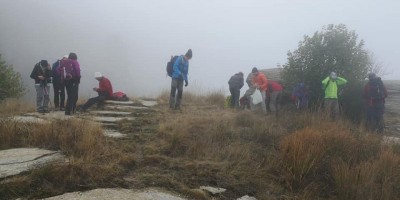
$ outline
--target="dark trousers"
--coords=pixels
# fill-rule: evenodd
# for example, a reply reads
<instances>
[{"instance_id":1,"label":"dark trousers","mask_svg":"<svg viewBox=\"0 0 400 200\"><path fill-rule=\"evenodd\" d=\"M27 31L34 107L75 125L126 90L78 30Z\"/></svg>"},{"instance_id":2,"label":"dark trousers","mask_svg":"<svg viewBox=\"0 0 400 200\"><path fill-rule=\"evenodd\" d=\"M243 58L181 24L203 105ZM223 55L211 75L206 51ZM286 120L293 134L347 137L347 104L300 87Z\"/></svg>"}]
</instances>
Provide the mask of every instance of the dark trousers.
<instances>
[{"instance_id":1,"label":"dark trousers","mask_svg":"<svg viewBox=\"0 0 400 200\"><path fill-rule=\"evenodd\" d=\"M75 112L76 104L76 103L78 99L79 83L78 83L74 81L66 81L65 84L66 89L67 93L67 101L65 110L65 114L69 115L70 114Z\"/></svg>"},{"instance_id":2,"label":"dark trousers","mask_svg":"<svg viewBox=\"0 0 400 200\"><path fill-rule=\"evenodd\" d=\"M92 106L93 105L97 103L99 105L104 102L104 100L108 99L109 95L105 93L98 93L98 96L96 97L90 98L82 107L83 110L85 110Z\"/></svg>"},{"instance_id":3,"label":"dark trousers","mask_svg":"<svg viewBox=\"0 0 400 200\"><path fill-rule=\"evenodd\" d=\"M171 109L179 109L180 107L183 91L183 79L178 79L172 78L171 83L171 88L169 104Z\"/></svg>"},{"instance_id":4,"label":"dark trousers","mask_svg":"<svg viewBox=\"0 0 400 200\"><path fill-rule=\"evenodd\" d=\"M384 118L383 120L384 111L385 107L383 102L382 102L372 105L368 105L367 110L367 126L371 131L375 131L379 133L382 133L384 130Z\"/></svg>"},{"instance_id":5,"label":"dark trousers","mask_svg":"<svg viewBox=\"0 0 400 200\"><path fill-rule=\"evenodd\" d=\"M231 107L234 108L239 108L239 103L240 93L240 89L229 88L231 95Z\"/></svg>"},{"instance_id":6,"label":"dark trousers","mask_svg":"<svg viewBox=\"0 0 400 200\"><path fill-rule=\"evenodd\" d=\"M64 108L65 100L65 88L64 84L59 81L53 80L54 99L54 104L55 108Z\"/></svg>"}]
</instances>

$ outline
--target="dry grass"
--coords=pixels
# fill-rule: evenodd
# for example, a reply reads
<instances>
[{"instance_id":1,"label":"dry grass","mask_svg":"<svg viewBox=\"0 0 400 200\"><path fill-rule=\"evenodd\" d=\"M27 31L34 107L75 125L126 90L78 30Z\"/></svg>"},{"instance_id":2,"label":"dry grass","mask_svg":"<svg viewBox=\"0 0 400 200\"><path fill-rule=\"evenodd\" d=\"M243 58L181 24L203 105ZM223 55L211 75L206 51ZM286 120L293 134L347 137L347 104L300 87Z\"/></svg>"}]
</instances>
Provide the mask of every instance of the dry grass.
<instances>
[{"instance_id":1,"label":"dry grass","mask_svg":"<svg viewBox=\"0 0 400 200\"><path fill-rule=\"evenodd\" d=\"M25 102L23 102L17 99L7 99L3 101L0 101L0 117L10 116L11 115L24 113L29 112L31 112L35 110L35 107L32 105Z\"/></svg>"}]
</instances>

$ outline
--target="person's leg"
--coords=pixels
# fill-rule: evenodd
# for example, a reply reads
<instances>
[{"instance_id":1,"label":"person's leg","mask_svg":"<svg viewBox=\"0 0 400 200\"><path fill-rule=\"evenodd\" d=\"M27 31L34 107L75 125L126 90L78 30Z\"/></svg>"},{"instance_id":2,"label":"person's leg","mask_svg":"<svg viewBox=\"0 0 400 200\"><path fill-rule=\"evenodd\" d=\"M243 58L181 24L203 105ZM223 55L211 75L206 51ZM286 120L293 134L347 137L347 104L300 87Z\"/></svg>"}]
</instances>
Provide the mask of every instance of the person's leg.
<instances>
[{"instance_id":1,"label":"person's leg","mask_svg":"<svg viewBox=\"0 0 400 200\"><path fill-rule=\"evenodd\" d=\"M41 84L35 84L36 96L36 111L39 112L43 112L43 90L41 86L39 85Z\"/></svg>"},{"instance_id":2,"label":"person's leg","mask_svg":"<svg viewBox=\"0 0 400 200\"><path fill-rule=\"evenodd\" d=\"M271 112L275 113L277 111L276 102L278 95L277 97L278 93L275 91L271 93L270 97L270 101L269 105Z\"/></svg>"},{"instance_id":3,"label":"person's leg","mask_svg":"<svg viewBox=\"0 0 400 200\"><path fill-rule=\"evenodd\" d=\"M48 86L44 86L43 89L43 108L44 112L49 112L49 105L48 107L50 100L50 95L49 97L50 89L50 85L46 85Z\"/></svg>"},{"instance_id":4,"label":"person's leg","mask_svg":"<svg viewBox=\"0 0 400 200\"><path fill-rule=\"evenodd\" d=\"M103 98L103 100L105 99L100 96L96 96L98 97L94 97L89 99L88 100L83 106L82 104L82 109L85 111L90 107L95 104L102 100Z\"/></svg>"},{"instance_id":5,"label":"person's leg","mask_svg":"<svg viewBox=\"0 0 400 200\"><path fill-rule=\"evenodd\" d=\"M59 100L60 94L60 87L59 89L60 83L56 82L58 81L53 80L53 85L54 99L53 97L54 107L57 111L60 106L60 98Z\"/></svg>"},{"instance_id":6,"label":"person's leg","mask_svg":"<svg viewBox=\"0 0 400 200\"><path fill-rule=\"evenodd\" d=\"M339 111L339 104L337 99L336 99L332 101L332 119L336 119L338 117Z\"/></svg>"},{"instance_id":7,"label":"person's leg","mask_svg":"<svg viewBox=\"0 0 400 200\"><path fill-rule=\"evenodd\" d=\"M374 109L372 105L366 105L366 115L367 113L366 120L366 127L369 131L373 131L374 127L373 125L374 121Z\"/></svg>"},{"instance_id":8,"label":"person's leg","mask_svg":"<svg viewBox=\"0 0 400 200\"><path fill-rule=\"evenodd\" d=\"M236 109L238 109L240 105L239 106L240 93L240 89L236 89L235 96L235 103L234 101L235 105L234 103Z\"/></svg>"},{"instance_id":9,"label":"person's leg","mask_svg":"<svg viewBox=\"0 0 400 200\"><path fill-rule=\"evenodd\" d=\"M176 100L175 109L180 109L181 101L183 93L183 82L185 81L181 80L178 80L177 89L178 90Z\"/></svg>"},{"instance_id":10,"label":"person's leg","mask_svg":"<svg viewBox=\"0 0 400 200\"><path fill-rule=\"evenodd\" d=\"M382 102L383 103L379 103L376 107L376 118L377 128L377 132L382 134L384 131L384 127L385 129L383 114L384 116L384 103Z\"/></svg>"},{"instance_id":11,"label":"person's leg","mask_svg":"<svg viewBox=\"0 0 400 200\"><path fill-rule=\"evenodd\" d=\"M260 89L260 91L262 98L262 102L261 103L263 111L265 114L267 112L266 103L266 91L261 91Z\"/></svg>"},{"instance_id":12,"label":"person's leg","mask_svg":"<svg viewBox=\"0 0 400 200\"><path fill-rule=\"evenodd\" d=\"M175 99L177 87L178 81L177 79L172 78L171 81L171 85L170 98L169 103L170 109L175 109Z\"/></svg>"},{"instance_id":13,"label":"person's leg","mask_svg":"<svg viewBox=\"0 0 400 200\"><path fill-rule=\"evenodd\" d=\"M60 105L60 110L64 110L65 100L65 85L62 83L60 83L59 86L60 102L59 107Z\"/></svg>"},{"instance_id":14,"label":"person's leg","mask_svg":"<svg viewBox=\"0 0 400 200\"><path fill-rule=\"evenodd\" d=\"M67 95L67 99L66 103L65 112L66 115L70 115L71 113L73 103L72 102L72 98L73 92L72 83L70 82L66 82L65 84Z\"/></svg>"},{"instance_id":15,"label":"person's leg","mask_svg":"<svg viewBox=\"0 0 400 200\"><path fill-rule=\"evenodd\" d=\"M230 91L231 96L230 103L230 107L229 105L230 108L234 108L235 104L235 99L234 98L235 94L235 90L234 89L230 87L229 89Z\"/></svg>"},{"instance_id":16,"label":"person's leg","mask_svg":"<svg viewBox=\"0 0 400 200\"><path fill-rule=\"evenodd\" d=\"M73 86L73 101L72 108L71 112L75 113L76 108L76 104L78 100L79 87L79 83L74 83Z\"/></svg>"}]
</instances>

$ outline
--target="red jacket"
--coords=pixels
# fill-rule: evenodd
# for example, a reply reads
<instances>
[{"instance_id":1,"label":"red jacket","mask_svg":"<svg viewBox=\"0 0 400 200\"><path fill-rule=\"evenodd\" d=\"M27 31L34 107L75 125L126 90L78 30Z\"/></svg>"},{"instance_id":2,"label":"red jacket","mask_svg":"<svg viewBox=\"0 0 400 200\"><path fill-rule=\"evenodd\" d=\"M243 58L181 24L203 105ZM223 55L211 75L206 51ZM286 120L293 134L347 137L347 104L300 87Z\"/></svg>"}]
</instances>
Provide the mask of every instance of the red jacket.
<instances>
[{"instance_id":1,"label":"red jacket","mask_svg":"<svg viewBox=\"0 0 400 200\"><path fill-rule=\"evenodd\" d=\"M368 104L369 105L374 105L378 103L385 103L385 99L388 95L387 90L384 84L383 87L384 93L384 97L380 99L374 99L370 98L370 94L369 93L370 89L370 85L368 84L371 82L369 82L365 84L364 89L363 96L366 101Z\"/></svg>"},{"instance_id":2,"label":"red jacket","mask_svg":"<svg viewBox=\"0 0 400 200\"><path fill-rule=\"evenodd\" d=\"M268 91L268 81L266 77L262 72L259 72L254 76L253 80L253 84L258 86L258 88L262 91Z\"/></svg>"},{"instance_id":3,"label":"red jacket","mask_svg":"<svg viewBox=\"0 0 400 200\"><path fill-rule=\"evenodd\" d=\"M283 89L282 84L281 86L278 82L272 81L268 81L268 84L270 92L278 91L282 91Z\"/></svg>"},{"instance_id":4,"label":"red jacket","mask_svg":"<svg viewBox=\"0 0 400 200\"><path fill-rule=\"evenodd\" d=\"M107 92L109 96L109 98L112 98L113 96L113 91L111 83L106 77L103 77L99 82L99 89L98 87L97 92Z\"/></svg>"}]
</instances>

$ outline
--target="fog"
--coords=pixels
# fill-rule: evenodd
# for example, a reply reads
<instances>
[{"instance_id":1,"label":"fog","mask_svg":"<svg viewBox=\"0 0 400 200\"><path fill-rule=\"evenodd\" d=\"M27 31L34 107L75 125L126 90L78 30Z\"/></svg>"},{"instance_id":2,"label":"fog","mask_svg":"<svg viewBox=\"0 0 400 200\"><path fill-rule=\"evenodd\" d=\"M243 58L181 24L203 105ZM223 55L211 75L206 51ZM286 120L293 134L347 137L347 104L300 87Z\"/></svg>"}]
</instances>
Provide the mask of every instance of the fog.
<instances>
[{"instance_id":1,"label":"fog","mask_svg":"<svg viewBox=\"0 0 400 200\"><path fill-rule=\"evenodd\" d=\"M165 66L171 55L184 54L190 47L193 51L193 58L190 62L189 71L189 89L198 92L206 92L212 90L228 90L227 82L230 76L240 71L248 74L252 67L271 68L287 62L287 52L295 50L304 35L310 35L328 24L346 24L349 30L355 30L359 37L365 41L365 47L375 54L377 61L382 63L389 73L384 79L400 79L400 70L397 66L400 61L400 29L398 25L400 20L400 1L349 0L297 0L279 0L274 1L260 0L141 0L124 1L120 0L108 1L100 0L0 0L0 53L6 62L13 65L16 71L20 72L28 89L33 91L33 81L29 77L34 65L42 59L46 59L53 63L64 55L73 52L77 53L82 71L82 79L80 89L81 96L86 97L96 95L89 89L98 84L92 75L98 70L111 80L115 91L123 91L133 96L157 96L161 91L170 88L170 79L166 75Z\"/></svg>"}]
</instances>

